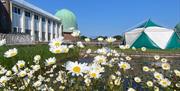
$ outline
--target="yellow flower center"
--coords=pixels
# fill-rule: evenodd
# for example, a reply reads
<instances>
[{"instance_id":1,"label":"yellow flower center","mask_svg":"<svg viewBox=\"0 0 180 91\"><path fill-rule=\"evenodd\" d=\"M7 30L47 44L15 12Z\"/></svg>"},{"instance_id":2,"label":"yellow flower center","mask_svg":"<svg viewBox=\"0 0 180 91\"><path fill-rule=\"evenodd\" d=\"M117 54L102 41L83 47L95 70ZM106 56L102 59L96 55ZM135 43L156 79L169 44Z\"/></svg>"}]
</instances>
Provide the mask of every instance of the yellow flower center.
<instances>
[{"instance_id":1,"label":"yellow flower center","mask_svg":"<svg viewBox=\"0 0 180 91\"><path fill-rule=\"evenodd\" d=\"M60 46L61 43L59 42L55 42L54 45L56 46Z\"/></svg>"},{"instance_id":2,"label":"yellow flower center","mask_svg":"<svg viewBox=\"0 0 180 91\"><path fill-rule=\"evenodd\" d=\"M17 54L14 52L13 52L9 55L14 56Z\"/></svg>"},{"instance_id":3,"label":"yellow flower center","mask_svg":"<svg viewBox=\"0 0 180 91\"><path fill-rule=\"evenodd\" d=\"M162 84L166 85L168 83L165 81L163 81Z\"/></svg>"},{"instance_id":4,"label":"yellow flower center","mask_svg":"<svg viewBox=\"0 0 180 91\"><path fill-rule=\"evenodd\" d=\"M96 73L92 73L90 74L92 78L93 76L95 78L97 76Z\"/></svg>"},{"instance_id":5,"label":"yellow flower center","mask_svg":"<svg viewBox=\"0 0 180 91\"><path fill-rule=\"evenodd\" d=\"M24 67L24 64L20 64L19 66L20 68Z\"/></svg>"},{"instance_id":6,"label":"yellow flower center","mask_svg":"<svg viewBox=\"0 0 180 91\"><path fill-rule=\"evenodd\" d=\"M128 68L127 67L127 65L126 64L122 64L121 68L122 67L124 69Z\"/></svg>"},{"instance_id":7,"label":"yellow flower center","mask_svg":"<svg viewBox=\"0 0 180 91\"><path fill-rule=\"evenodd\" d=\"M76 73L80 73L81 69L79 66L75 66L73 69L74 72Z\"/></svg>"},{"instance_id":8,"label":"yellow flower center","mask_svg":"<svg viewBox=\"0 0 180 91\"><path fill-rule=\"evenodd\" d=\"M61 50L55 50L55 53L61 53Z\"/></svg>"}]
</instances>

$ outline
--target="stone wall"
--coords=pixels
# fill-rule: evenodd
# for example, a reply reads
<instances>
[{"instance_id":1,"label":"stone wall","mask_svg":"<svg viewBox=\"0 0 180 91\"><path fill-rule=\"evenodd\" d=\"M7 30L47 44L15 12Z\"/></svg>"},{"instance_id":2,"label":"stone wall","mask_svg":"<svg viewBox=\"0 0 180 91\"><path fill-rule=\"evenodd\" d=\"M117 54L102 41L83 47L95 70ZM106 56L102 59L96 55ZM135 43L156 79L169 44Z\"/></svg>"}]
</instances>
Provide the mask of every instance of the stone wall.
<instances>
[{"instance_id":1,"label":"stone wall","mask_svg":"<svg viewBox=\"0 0 180 91\"><path fill-rule=\"evenodd\" d=\"M31 36L27 34L4 34L0 33L0 40L5 39L6 39L6 44L9 45L25 45L34 44L33 40L32 42L31 40Z\"/></svg>"}]
</instances>

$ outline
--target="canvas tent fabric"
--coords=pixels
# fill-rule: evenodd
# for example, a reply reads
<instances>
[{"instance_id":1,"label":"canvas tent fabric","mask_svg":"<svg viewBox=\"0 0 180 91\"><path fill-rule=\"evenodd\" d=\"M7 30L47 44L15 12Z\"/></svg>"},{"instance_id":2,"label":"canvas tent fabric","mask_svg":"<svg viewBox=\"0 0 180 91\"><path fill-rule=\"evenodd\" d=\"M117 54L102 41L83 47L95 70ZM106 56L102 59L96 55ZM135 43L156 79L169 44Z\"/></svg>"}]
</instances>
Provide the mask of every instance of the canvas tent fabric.
<instances>
[{"instance_id":1,"label":"canvas tent fabric","mask_svg":"<svg viewBox=\"0 0 180 91\"><path fill-rule=\"evenodd\" d=\"M125 41L126 45L130 45L128 46L138 48L145 47L151 49L161 49L176 48L180 48L180 38L176 32L174 30L161 27L162 26L158 25L150 20L147 21L134 29L128 32L126 32L124 36L125 36Z\"/></svg>"},{"instance_id":2,"label":"canvas tent fabric","mask_svg":"<svg viewBox=\"0 0 180 91\"><path fill-rule=\"evenodd\" d=\"M179 23L175 26L175 30L179 37L180 37L180 23Z\"/></svg>"}]
</instances>

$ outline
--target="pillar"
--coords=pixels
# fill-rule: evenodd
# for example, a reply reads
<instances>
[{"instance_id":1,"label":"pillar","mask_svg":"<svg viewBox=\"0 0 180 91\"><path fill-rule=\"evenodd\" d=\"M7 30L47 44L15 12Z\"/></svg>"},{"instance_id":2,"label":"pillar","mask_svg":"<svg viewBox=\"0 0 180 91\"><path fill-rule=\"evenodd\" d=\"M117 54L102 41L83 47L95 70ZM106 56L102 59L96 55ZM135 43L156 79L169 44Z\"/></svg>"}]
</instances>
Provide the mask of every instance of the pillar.
<instances>
[{"instance_id":1,"label":"pillar","mask_svg":"<svg viewBox=\"0 0 180 91\"><path fill-rule=\"evenodd\" d=\"M42 18L43 17L39 16L39 40L41 43L42 39Z\"/></svg>"},{"instance_id":2,"label":"pillar","mask_svg":"<svg viewBox=\"0 0 180 91\"><path fill-rule=\"evenodd\" d=\"M34 13L32 13L31 16L31 40L34 41L35 41L35 34L34 23L35 25L34 17Z\"/></svg>"},{"instance_id":3,"label":"pillar","mask_svg":"<svg viewBox=\"0 0 180 91\"><path fill-rule=\"evenodd\" d=\"M58 38L58 26L56 22L55 25L55 38Z\"/></svg>"},{"instance_id":4,"label":"pillar","mask_svg":"<svg viewBox=\"0 0 180 91\"><path fill-rule=\"evenodd\" d=\"M53 38L53 29L54 25L53 27L53 21L51 21L51 29L50 27L51 31L50 29L51 35L51 39L50 37L51 41Z\"/></svg>"},{"instance_id":5,"label":"pillar","mask_svg":"<svg viewBox=\"0 0 180 91\"><path fill-rule=\"evenodd\" d=\"M46 17L45 28L45 41L48 42L48 19Z\"/></svg>"},{"instance_id":6,"label":"pillar","mask_svg":"<svg viewBox=\"0 0 180 91\"><path fill-rule=\"evenodd\" d=\"M59 37L62 37L62 27L63 27L61 23L59 26L59 30L58 34L59 32Z\"/></svg>"},{"instance_id":7,"label":"pillar","mask_svg":"<svg viewBox=\"0 0 180 91\"><path fill-rule=\"evenodd\" d=\"M21 29L22 27L21 33L25 33L25 13L24 9L20 9L22 10L21 21Z\"/></svg>"}]
</instances>

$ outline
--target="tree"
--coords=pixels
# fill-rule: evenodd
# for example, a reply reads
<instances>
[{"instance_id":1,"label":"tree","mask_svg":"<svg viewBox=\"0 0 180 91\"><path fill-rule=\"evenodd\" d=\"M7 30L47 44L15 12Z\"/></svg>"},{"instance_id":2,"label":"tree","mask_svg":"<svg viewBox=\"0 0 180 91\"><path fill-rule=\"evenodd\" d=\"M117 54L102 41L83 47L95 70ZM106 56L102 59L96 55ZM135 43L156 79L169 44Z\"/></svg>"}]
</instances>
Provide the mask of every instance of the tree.
<instances>
[{"instance_id":1,"label":"tree","mask_svg":"<svg viewBox=\"0 0 180 91\"><path fill-rule=\"evenodd\" d=\"M116 35L112 37L115 38L118 40L122 40L123 37L120 35Z\"/></svg>"}]
</instances>

